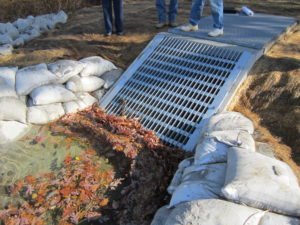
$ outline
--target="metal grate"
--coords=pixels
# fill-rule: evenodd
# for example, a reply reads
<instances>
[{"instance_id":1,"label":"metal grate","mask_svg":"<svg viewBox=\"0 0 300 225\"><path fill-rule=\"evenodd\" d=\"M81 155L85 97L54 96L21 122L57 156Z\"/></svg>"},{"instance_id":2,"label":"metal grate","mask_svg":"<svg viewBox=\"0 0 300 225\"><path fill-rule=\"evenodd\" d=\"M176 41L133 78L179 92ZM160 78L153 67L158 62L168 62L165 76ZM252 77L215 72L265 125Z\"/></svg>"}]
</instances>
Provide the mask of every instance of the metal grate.
<instances>
[{"instance_id":1,"label":"metal grate","mask_svg":"<svg viewBox=\"0 0 300 225\"><path fill-rule=\"evenodd\" d=\"M225 98L229 88L224 92L223 87L229 87L228 83L232 83L238 76L242 70L241 63L246 53L233 47L223 46L219 46L199 41L168 35L158 35L145 50L142 54L125 73L123 78L115 86L114 90L107 94L101 104L108 113L117 115L124 114L131 118L138 117L145 128L155 131L158 136L167 144L188 150L192 150L197 140L190 140L193 133L199 130L200 123L205 116L208 110L215 109L220 106Z\"/></svg>"}]
</instances>

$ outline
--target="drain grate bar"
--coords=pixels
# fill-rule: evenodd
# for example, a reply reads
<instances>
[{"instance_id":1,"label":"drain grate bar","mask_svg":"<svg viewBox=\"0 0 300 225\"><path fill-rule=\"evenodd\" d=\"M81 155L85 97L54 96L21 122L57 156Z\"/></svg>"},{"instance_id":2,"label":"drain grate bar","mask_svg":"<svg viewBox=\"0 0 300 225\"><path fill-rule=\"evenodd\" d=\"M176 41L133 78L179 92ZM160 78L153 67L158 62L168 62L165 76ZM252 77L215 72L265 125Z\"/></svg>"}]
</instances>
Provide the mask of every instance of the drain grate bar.
<instances>
[{"instance_id":1,"label":"drain grate bar","mask_svg":"<svg viewBox=\"0 0 300 225\"><path fill-rule=\"evenodd\" d=\"M215 44L210 42L191 39L163 33L156 36L146 49L128 69L119 81L114 87L103 99L100 105L105 108L108 113L117 115L124 114L131 118L138 117L143 126L147 129L155 131L162 141L170 145L182 148L186 150L192 150L198 140L190 137L197 135L201 127L201 121L223 104L229 98L231 86L238 80L240 75L244 73L246 63L252 56L252 54L235 46Z\"/></svg>"}]
</instances>

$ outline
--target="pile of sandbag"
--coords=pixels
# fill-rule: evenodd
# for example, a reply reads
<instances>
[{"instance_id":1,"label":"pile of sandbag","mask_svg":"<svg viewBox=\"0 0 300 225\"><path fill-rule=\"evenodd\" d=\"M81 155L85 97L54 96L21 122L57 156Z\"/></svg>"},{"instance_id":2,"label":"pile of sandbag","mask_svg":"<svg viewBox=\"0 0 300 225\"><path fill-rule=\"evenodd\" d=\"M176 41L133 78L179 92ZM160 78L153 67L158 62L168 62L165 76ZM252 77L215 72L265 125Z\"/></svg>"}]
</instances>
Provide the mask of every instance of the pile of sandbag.
<instances>
[{"instance_id":1,"label":"pile of sandbag","mask_svg":"<svg viewBox=\"0 0 300 225\"><path fill-rule=\"evenodd\" d=\"M254 129L252 122L241 114L236 112L224 112L210 118L196 148L194 157L186 159L180 163L171 183L168 188L168 192L172 195L169 205L161 208L156 214L151 225L182 225L186 224L197 225L203 224L210 225L300 225L300 220L296 218L300 216L300 190L297 178L288 165L274 158L256 152L256 145L252 136Z\"/></svg>"},{"instance_id":2,"label":"pile of sandbag","mask_svg":"<svg viewBox=\"0 0 300 225\"><path fill-rule=\"evenodd\" d=\"M40 64L19 69L15 67L0 67L0 143L4 143L15 139L18 135L11 135L10 130L14 131L20 130L19 134L23 133L28 124L46 124L59 118L68 113L74 113L90 106L101 99L107 89L111 87L121 74L122 70L118 69L110 62L98 56L92 56L79 61L69 60L61 60L48 64ZM21 129L15 129L18 124Z\"/></svg>"},{"instance_id":3,"label":"pile of sandbag","mask_svg":"<svg viewBox=\"0 0 300 225\"><path fill-rule=\"evenodd\" d=\"M68 18L67 14L63 11L59 11L58 13L47 14L34 17L29 15L27 18L20 18L12 23L0 23L0 55L7 55L11 54L13 50L13 46L18 47L23 45L27 42L39 36L43 33L48 31L54 28L57 24L62 23L66 23Z\"/></svg>"}]
</instances>

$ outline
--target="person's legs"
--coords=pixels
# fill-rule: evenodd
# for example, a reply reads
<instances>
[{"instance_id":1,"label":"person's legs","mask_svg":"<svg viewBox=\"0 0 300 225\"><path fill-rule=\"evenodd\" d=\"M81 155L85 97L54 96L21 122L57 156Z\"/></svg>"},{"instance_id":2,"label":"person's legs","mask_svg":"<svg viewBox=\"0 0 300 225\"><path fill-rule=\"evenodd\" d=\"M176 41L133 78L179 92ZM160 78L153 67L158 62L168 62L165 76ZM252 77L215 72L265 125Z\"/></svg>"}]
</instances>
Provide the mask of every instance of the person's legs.
<instances>
[{"instance_id":1,"label":"person's legs","mask_svg":"<svg viewBox=\"0 0 300 225\"><path fill-rule=\"evenodd\" d=\"M165 24L166 22L166 13L165 0L156 0L156 7L158 15L158 23Z\"/></svg>"},{"instance_id":2,"label":"person's legs","mask_svg":"<svg viewBox=\"0 0 300 225\"><path fill-rule=\"evenodd\" d=\"M176 17L178 13L178 0L170 0L169 11L169 23L170 25L175 24L176 20Z\"/></svg>"},{"instance_id":3,"label":"person's legs","mask_svg":"<svg viewBox=\"0 0 300 225\"><path fill-rule=\"evenodd\" d=\"M213 19L214 22L213 27L217 29L222 29L224 25L223 20L223 0L210 0L211 12Z\"/></svg>"},{"instance_id":4,"label":"person's legs","mask_svg":"<svg viewBox=\"0 0 300 225\"><path fill-rule=\"evenodd\" d=\"M112 0L102 0L103 13L104 17L104 22L105 26L106 34L111 34L112 32Z\"/></svg>"},{"instance_id":5,"label":"person's legs","mask_svg":"<svg viewBox=\"0 0 300 225\"><path fill-rule=\"evenodd\" d=\"M123 0L113 0L114 8L115 21L116 33L118 34L122 34L123 32Z\"/></svg>"},{"instance_id":6,"label":"person's legs","mask_svg":"<svg viewBox=\"0 0 300 225\"><path fill-rule=\"evenodd\" d=\"M205 2L205 0L193 0L192 3L192 5L190 13L189 23L194 26L197 25L202 15L203 10Z\"/></svg>"}]
</instances>

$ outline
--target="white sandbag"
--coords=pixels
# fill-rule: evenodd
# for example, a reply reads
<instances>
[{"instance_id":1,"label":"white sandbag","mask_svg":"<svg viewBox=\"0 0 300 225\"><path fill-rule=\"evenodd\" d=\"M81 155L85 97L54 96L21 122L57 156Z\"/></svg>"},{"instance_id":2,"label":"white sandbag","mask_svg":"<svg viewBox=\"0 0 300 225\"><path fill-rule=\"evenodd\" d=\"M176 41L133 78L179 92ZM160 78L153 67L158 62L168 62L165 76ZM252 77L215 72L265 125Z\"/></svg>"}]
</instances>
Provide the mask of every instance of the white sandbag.
<instances>
[{"instance_id":1,"label":"white sandbag","mask_svg":"<svg viewBox=\"0 0 300 225\"><path fill-rule=\"evenodd\" d=\"M27 110L26 106L22 101L17 98L13 97L3 97L1 98L0 99L0 120L5 121L17 121L22 123L26 123L26 110Z\"/></svg>"},{"instance_id":2,"label":"white sandbag","mask_svg":"<svg viewBox=\"0 0 300 225\"><path fill-rule=\"evenodd\" d=\"M98 56L91 56L93 57L88 57L81 60L79 61L86 64L86 66L83 70L80 75L84 77L85 76L100 76L104 74L106 72L114 69L118 69L114 66L114 64L109 61L102 58Z\"/></svg>"},{"instance_id":3,"label":"white sandbag","mask_svg":"<svg viewBox=\"0 0 300 225\"><path fill-rule=\"evenodd\" d=\"M54 104L45 105L39 106L33 106L28 108L27 119L28 117L28 122L34 124L46 124L53 121L58 119L65 114L64 110L61 103L56 103Z\"/></svg>"},{"instance_id":4,"label":"white sandbag","mask_svg":"<svg viewBox=\"0 0 300 225\"><path fill-rule=\"evenodd\" d=\"M101 77L105 82L104 88L107 89L111 87L119 78L122 75L123 71L122 69L115 69L104 73Z\"/></svg>"},{"instance_id":5,"label":"white sandbag","mask_svg":"<svg viewBox=\"0 0 300 225\"><path fill-rule=\"evenodd\" d=\"M15 89L8 84L6 82L3 78L0 77L0 98L3 97L13 97L18 98L17 93L16 95Z\"/></svg>"},{"instance_id":6,"label":"white sandbag","mask_svg":"<svg viewBox=\"0 0 300 225\"><path fill-rule=\"evenodd\" d=\"M11 55L13 52L13 46L10 44L6 44L4 45L0 45L0 56L3 55L1 56Z\"/></svg>"},{"instance_id":7,"label":"white sandbag","mask_svg":"<svg viewBox=\"0 0 300 225\"><path fill-rule=\"evenodd\" d=\"M167 189L167 190L169 194L173 194L173 193L178 186L179 186L182 181L182 176L185 168L186 168L192 165L194 161L194 157L191 157L184 160L179 163L178 168L176 172L173 177L171 182Z\"/></svg>"},{"instance_id":8,"label":"white sandbag","mask_svg":"<svg viewBox=\"0 0 300 225\"><path fill-rule=\"evenodd\" d=\"M25 31L32 25L33 21L34 20L30 17L28 17L24 19L22 18L20 18L13 23L13 25L17 28L20 33L24 32Z\"/></svg>"},{"instance_id":9,"label":"white sandbag","mask_svg":"<svg viewBox=\"0 0 300 225\"><path fill-rule=\"evenodd\" d=\"M164 206L162 207L156 212L154 217L151 223L151 225L161 225L165 224L166 221L169 215L172 211L173 210L166 207L168 206Z\"/></svg>"},{"instance_id":10,"label":"white sandbag","mask_svg":"<svg viewBox=\"0 0 300 225\"><path fill-rule=\"evenodd\" d=\"M232 147L228 152L228 162L225 185L222 191L226 198L230 200L257 208L271 211L291 216L300 216L300 190L297 179L290 167L285 163L258 153L244 151L240 151Z\"/></svg>"},{"instance_id":11,"label":"white sandbag","mask_svg":"<svg viewBox=\"0 0 300 225\"><path fill-rule=\"evenodd\" d=\"M74 76L66 83L66 88L74 92L92 92L104 86L105 82L100 78L96 76L90 76L86 77Z\"/></svg>"},{"instance_id":12,"label":"white sandbag","mask_svg":"<svg viewBox=\"0 0 300 225\"><path fill-rule=\"evenodd\" d=\"M47 68L46 64L38 64L40 65L31 66L23 68L19 70L18 71L16 75L16 90L18 95L26 95L30 93L33 89L38 87L44 85L56 82L56 77L54 74L47 70Z\"/></svg>"},{"instance_id":13,"label":"white sandbag","mask_svg":"<svg viewBox=\"0 0 300 225\"><path fill-rule=\"evenodd\" d=\"M6 33L4 34L0 34L0 45L11 44L13 43L13 41L11 37Z\"/></svg>"},{"instance_id":14,"label":"white sandbag","mask_svg":"<svg viewBox=\"0 0 300 225\"><path fill-rule=\"evenodd\" d=\"M24 135L28 130L29 126L26 124L21 123L14 121L0 121L0 144L6 144L15 141Z\"/></svg>"},{"instance_id":15,"label":"white sandbag","mask_svg":"<svg viewBox=\"0 0 300 225\"><path fill-rule=\"evenodd\" d=\"M25 43L30 41L34 39L34 37L27 33L23 33L25 34L22 34L18 37L21 38L22 38L24 42Z\"/></svg>"},{"instance_id":16,"label":"white sandbag","mask_svg":"<svg viewBox=\"0 0 300 225\"><path fill-rule=\"evenodd\" d=\"M50 71L57 76L58 80L56 81L59 83L64 83L70 79L72 77L79 74L83 69L85 65L85 64L82 63L77 61L71 60L59 60L55 62L48 64L48 67L49 71Z\"/></svg>"},{"instance_id":17,"label":"white sandbag","mask_svg":"<svg viewBox=\"0 0 300 225\"><path fill-rule=\"evenodd\" d=\"M45 105L49 104L67 102L72 101L77 99L76 95L75 94L68 90L62 85L44 85L46 86L41 86L34 89L30 94L31 98L33 102L33 105Z\"/></svg>"},{"instance_id":18,"label":"white sandbag","mask_svg":"<svg viewBox=\"0 0 300 225\"><path fill-rule=\"evenodd\" d=\"M218 164L198 165L191 166L185 169L182 177L182 181L180 185L176 188L173 194L170 202L169 207L175 206L180 203L194 200L203 199L213 199L222 197L222 193L221 190L224 184L225 180L226 167L226 163L220 163Z\"/></svg>"},{"instance_id":19,"label":"white sandbag","mask_svg":"<svg viewBox=\"0 0 300 225\"><path fill-rule=\"evenodd\" d=\"M18 38L13 41L12 45L16 47L20 47L24 45L25 42L24 41L23 37L19 36Z\"/></svg>"},{"instance_id":20,"label":"white sandbag","mask_svg":"<svg viewBox=\"0 0 300 225\"><path fill-rule=\"evenodd\" d=\"M0 34L2 34L6 33L6 24L4 23L0 23Z\"/></svg>"},{"instance_id":21,"label":"white sandbag","mask_svg":"<svg viewBox=\"0 0 300 225\"><path fill-rule=\"evenodd\" d=\"M55 24L62 23L63 23L63 24L67 22L68 18L67 14L63 11L62 10L60 11L56 14L53 15L53 20Z\"/></svg>"},{"instance_id":22,"label":"white sandbag","mask_svg":"<svg viewBox=\"0 0 300 225\"><path fill-rule=\"evenodd\" d=\"M7 23L6 26L6 34L7 34L13 39L14 39L19 36L19 32L17 28L12 24L11 23Z\"/></svg>"},{"instance_id":23,"label":"white sandbag","mask_svg":"<svg viewBox=\"0 0 300 225\"><path fill-rule=\"evenodd\" d=\"M65 109L66 114L73 113L75 113L88 107L92 105L97 102L97 99L87 93L77 93L76 95L78 99L79 100L63 103L64 111Z\"/></svg>"},{"instance_id":24,"label":"white sandbag","mask_svg":"<svg viewBox=\"0 0 300 225\"><path fill-rule=\"evenodd\" d=\"M225 112L217 114L211 117L208 122L206 128L206 132L210 133L211 132L215 131L236 130L243 130L248 132L252 135L254 131L254 127L252 121L241 114L241 113L229 111L230 112Z\"/></svg>"},{"instance_id":25,"label":"white sandbag","mask_svg":"<svg viewBox=\"0 0 300 225\"><path fill-rule=\"evenodd\" d=\"M92 93L92 97L93 96L99 100L97 101L100 101L106 92L105 89L99 89L95 91Z\"/></svg>"},{"instance_id":26,"label":"white sandbag","mask_svg":"<svg viewBox=\"0 0 300 225\"><path fill-rule=\"evenodd\" d=\"M227 161L227 152L229 148L233 146L238 147L242 150L245 150L255 152L255 142L252 136L248 132L240 130L228 130L226 131L217 131L205 134L204 138L200 142L196 147L195 154L195 164L221 163Z\"/></svg>"},{"instance_id":27,"label":"white sandbag","mask_svg":"<svg viewBox=\"0 0 300 225\"><path fill-rule=\"evenodd\" d=\"M0 78L5 80L5 82L13 88L15 88L15 84L16 72L18 71L18 67L0 67Z\"/></svg>"},{"instance_id":28,"label":"white sandbag","mask_svg":"<svg viewBox=\"0 0 300 225\"><path fill-rule=\"evenodd\" d=\"M41 16L36 16L34 20L33 25L34 27L38 27L41 32L45 32L48 31L54 27L54 23L48 15L39 15Z\"/></svg>"},{"instance_id":29,"label":"white sandbag","mask_svg":"<svg viewBox=\"0 0 300 225\"><path fill-rule=\"evenodd\" d=\"M214 199L208 200L199 200L180 204L175 208L172 211L169 215L165 223L159 225L228 225L298 225L300 221L297 219L283 216L253 208L225 201Z\"/></svg>"},{"instance_id":30,"label":"white sandbag","mask_svg":"<svg viewBox=\"0 0 300 225\"><path fill-rule=\"evenodd\" d=\"M28 30L27 31L28 35L29 33L30 39L33 39L39 37L41 34L40 30L36 28L33 27Z\"/></svg>"}]
</instances>

